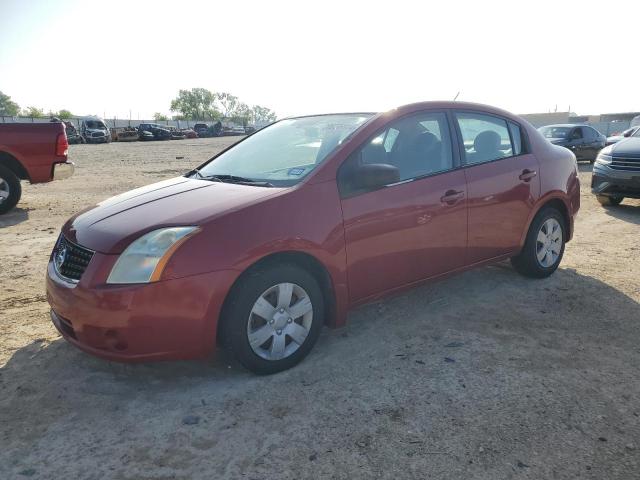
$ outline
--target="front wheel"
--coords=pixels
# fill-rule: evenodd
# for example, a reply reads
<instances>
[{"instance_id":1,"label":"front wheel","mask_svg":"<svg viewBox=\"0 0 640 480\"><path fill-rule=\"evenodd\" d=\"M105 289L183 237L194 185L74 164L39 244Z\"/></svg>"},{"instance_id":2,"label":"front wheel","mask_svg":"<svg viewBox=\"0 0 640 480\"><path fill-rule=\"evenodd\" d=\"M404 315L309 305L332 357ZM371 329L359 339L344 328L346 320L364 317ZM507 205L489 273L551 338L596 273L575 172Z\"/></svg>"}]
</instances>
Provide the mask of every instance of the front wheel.
<instances>
[{"instance_id":1,"label":"front wheel","mask_svg":"<svg viewBox=\"0 0 640 480\"><path fill-rule=\"evenodd\" d=\"M565 221L560 212L554 208L548 207L541 210L534 219L529 229L524 246L520 254L511 259L512 264L517 271L526 276L536 278L543 278L552 274L558 267L563 256L565 244Z\"/></svg>"},{"instance_id":2,"label":"front wheel","mask_svg":"<svg viewBox=\"0 0 640 480\"><path fill-rule=\"evenodd\" d=\"M605 195L596 195L596 198L599 203L603 206L615 206L619 205L622 201L624 197L616 197Z\"/></svg>"},{"instance_id":3,"label":"front wheel","mask_svg":"<svg viewBox=\"0 0 640 480\"><path fill-rule=\"evenodd\" d=\"M221 334L223 343L229 348L238 361L248 369L259 374L272 374L288 369L300 362L310 351L318 339L324 320L324 300L321 288L315 278L305 270L293 264L283 264L263 268L247 274L232 291L225 307L221 320Z\"/></svg>"},{"instance_id":4,"label":"front wheel","mask_svg":"<svg viewBox=\"0 0 640 480\"><path fill-rule=\"evenodd\" d=\"M0 214L6 213L15 207L21 197L21 186L20 179L16 176L14 172L0 164Z\"/></svg>"}]
</instances>

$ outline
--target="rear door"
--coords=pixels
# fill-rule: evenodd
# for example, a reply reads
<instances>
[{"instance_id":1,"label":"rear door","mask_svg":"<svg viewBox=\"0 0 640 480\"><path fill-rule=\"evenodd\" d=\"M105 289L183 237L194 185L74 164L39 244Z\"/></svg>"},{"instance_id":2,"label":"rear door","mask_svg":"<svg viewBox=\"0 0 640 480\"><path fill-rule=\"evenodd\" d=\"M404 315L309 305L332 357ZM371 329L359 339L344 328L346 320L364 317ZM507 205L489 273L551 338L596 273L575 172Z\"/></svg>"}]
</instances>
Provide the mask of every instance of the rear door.
<instances>
[{"instance_id":1,"label":"rear door","mask_svg":"<svg viewBox=\"0 0 640 480\"><path fill-rule=\"evenodd\" d=\"M468 191L468 243L466 264L472 264L518 251L521 237L526 226L532 208L540 194L540 183L538 160L529 152L523 129L517 124L502 117L476 112L455 111L454 115L458 134Z\"/></svg>"},{"instance_id":2,"label":"rear door","mask_svg":"<svg viewBox=\"0 0 640 480\"><path fill-rule=\"evenodd\" d=\"M466 185L464 172L459 168L459 159L453 149L450 118L445 112L424 111L392 122L352 154L340 168L338 175L341 193L347 255L348 281L351 301L356 301L463 266L467 239ZM348 186L354 167L363 163L388 164L400 169L400 181L372 191L352 191Z\"/></svg>"}]
</instances>

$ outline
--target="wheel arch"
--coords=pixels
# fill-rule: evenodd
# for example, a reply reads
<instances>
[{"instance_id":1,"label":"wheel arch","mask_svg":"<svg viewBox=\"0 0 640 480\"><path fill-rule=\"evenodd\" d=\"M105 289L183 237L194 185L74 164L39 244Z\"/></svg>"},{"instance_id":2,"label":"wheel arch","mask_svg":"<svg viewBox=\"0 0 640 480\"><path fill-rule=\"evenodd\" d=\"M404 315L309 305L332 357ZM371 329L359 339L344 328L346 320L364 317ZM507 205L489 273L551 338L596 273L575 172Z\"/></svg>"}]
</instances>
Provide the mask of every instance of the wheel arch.
<instances>
[{"instance_id":1,"label":"wheel arch","mask_svg":"<svg viewBox=\"0 0 640 480\"><path fill-rule=\"evenodd\" d=\"M573 223L569 208L567 204L568 200L558 195L554 196L550 196L540 201L532 211L527 223L527 227L523 232L520 243L521 247L523 247L530 228L533 221L540 211L548 207L554 208L560 212L563 218L565 224L564 241L567 242L572 238L573 232Z\"/></svg>"},{"instance_id":2,"label":"wheel arch","mask_svg":"<svg viewBox=\"0 0 640 480\"><path fill-rule=\"evenodd\" d=\"M17 158L9 153L4 151L0 151L0 165L2 165L14 172L19 179L24 180L29 180L29 176L28 173L21 163L17 159Z\"/></svg>"},{"instance_id":3,"label":"wheel arch","mask_svg":"<svg viewBox=\"0 0 640 480\"><path fill-rule=\"evenodd\" d=\"M259 259L249 266L238 276L229 289L226 296L221 309L221 318L228 307L228 302L232 295L241 284L244 278L260 269L284 263L296 265L308 271L318 282L323 294L324 304L326 314L325 319L325 325L330 326L337 313L337 303L335 287L333 280L328 270L321 261L309 253L297 251L282 251L269 254ZM220 341L224 335L221 329L223 322L219 321L217 327L217 333L216 338Z\"/></svg>"}]
</instances>

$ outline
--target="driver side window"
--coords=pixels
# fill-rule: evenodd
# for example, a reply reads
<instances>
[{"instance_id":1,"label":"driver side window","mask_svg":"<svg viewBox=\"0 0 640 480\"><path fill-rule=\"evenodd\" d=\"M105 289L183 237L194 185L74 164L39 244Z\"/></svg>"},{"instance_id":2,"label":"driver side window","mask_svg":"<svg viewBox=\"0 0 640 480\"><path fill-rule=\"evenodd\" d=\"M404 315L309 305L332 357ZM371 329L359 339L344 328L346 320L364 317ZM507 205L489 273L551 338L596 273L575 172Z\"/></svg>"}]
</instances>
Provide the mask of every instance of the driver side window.
<instances>
[{"instance_id":1,"label":"driver side window","mask_svg":"<svg viewBox=\"0 0 640 480\"><path fill-rule=\"evenodd\" d=\"M368 191L358 186L358 167L365 165L384 165L397 169L400 182L453 169L452 147L446 114L439 112L425 112L396 120L380 132L376 134L351 155L341 167L338 179L342 195L351 195Z\"/></svg>"}]
</instances>

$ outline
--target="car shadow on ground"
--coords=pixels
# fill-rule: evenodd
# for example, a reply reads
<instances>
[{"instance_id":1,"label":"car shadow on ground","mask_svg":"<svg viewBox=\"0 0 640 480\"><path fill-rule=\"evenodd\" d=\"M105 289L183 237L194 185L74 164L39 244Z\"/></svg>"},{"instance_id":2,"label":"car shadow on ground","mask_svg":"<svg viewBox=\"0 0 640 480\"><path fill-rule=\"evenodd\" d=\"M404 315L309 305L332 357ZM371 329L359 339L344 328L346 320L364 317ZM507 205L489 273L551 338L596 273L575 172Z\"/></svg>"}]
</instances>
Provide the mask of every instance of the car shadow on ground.
<instances>
[{"instance_id":1,"label":"car shadow on ground","mask_svg":"<svg viewBox=\"0 0 640 480\"><path fill-rule=\"evenodd\" d=\"M133 451L175 451L191 455L203 447L202 455L214 463L229 453L222 445L208 449L219 436L232 452L268 431L276 447L294 435L301 441L313 437L313 449L334 452L337 462L346 461L382 434L378 455L369 460L382 469L387 454L406 441L407 429L421 432L421 448L451 451L472 469L478 453L463 453L490 440L502 456L524 458L535 444L542 458L553 456L564 447L566 458L575 458L574 442L597 442L604 429L610 444L626 444L633 432L624 413L634 411L632 402L640 393L637 381L640 304L619 290L595 278L562 268L545 281L519 277L506 262L423 286L353 311L345 328L324 331L311 355L296 368L271 376L256 376L246 371L222 352L212 361L120 364L97 359L80 351L63 340L33 342L17 350L0 371L0 438L7 440L0 455L15 473L41 469L40 458L64 454L66 461L45 468L55 478L64 478L74 471L76 459L98 451L102 461L117 467L123 452L116 446L128 441ZM419 468L448 468L450 456L428 457ZM566 430L567 411L582 419L579 427ZM586 446L577 461L592 465L591 446ZM562 431L572 441L545 441ZM139 465L152 469L158 466L142 456ZM452 418L466 426L463 435ZM545 469L537 478L551 477ZM176 468L188 468L175 459Z\"/></svg>"},{"instance_id":2,"label":"car shadow on ground","mask_svg":"<svg viewBox=\"0 0 640 480\"><path fill-rule=\"evenodd\" d=\"M617 206L609 207L604 207L607 214L618 219L637 225L640 225L640 205L633 205L625 204L623 199L623 203Z\"/></svg>"},{"instance_id":3,"label":"car shadow on ground","mask_svg":"<svg viewBox=\"0 0 640 480\"><path fill-rule=\"evenodd\" d=\"M640 334L632 320L640 318L640 304L615 288L592 277L581 275L570 269L560 269L547 280L530 280L517 275L506 262L441 281L421 286L390 299L361 307L350 314L348 324L344 329L325 330L311 355L300 366L273 377L257 377L246 371L222 350L211 360L136 364L122 364L95 358L78 350L61 338L52 342L36 341L17 350L0 370L0 384L6 393L5 408L18 401L27 419L46 402L49 406L61 403L65 397L87 394L99 398L115 400L145 391L150 394L171 390L187 392L196 385L217 383L227 385L248 380L269 385L282 383L268 378L325 378L330 372L334 382L340 382L343 375L349 377L354 368L369 372L370 363L377 363L382 370L395 368L393 361L407 354L407 348L423 353L423 365L432 362L440 366L444 356L456 353L442 346L453 341L472 346L478 356L501 356L500 349L511 350L517 346L502 343L535 339L568 355L574 342L604 341L603 333L620 348L634 350L640 341ZM433 351L440 354L432 359Z\"/></svg>"},{"instance_id":4,"label":"car shadow on ground","mask_svg":"<svg viewBox=\"0 0 640 480\"><path fill-rule=\"evenodd\" d=\"M19 207L15 208L9 212L0 216L0 228L10 227L21 223L29 219L29 213L30 209L24 209Z\"/></svg>"}]
</instances>

